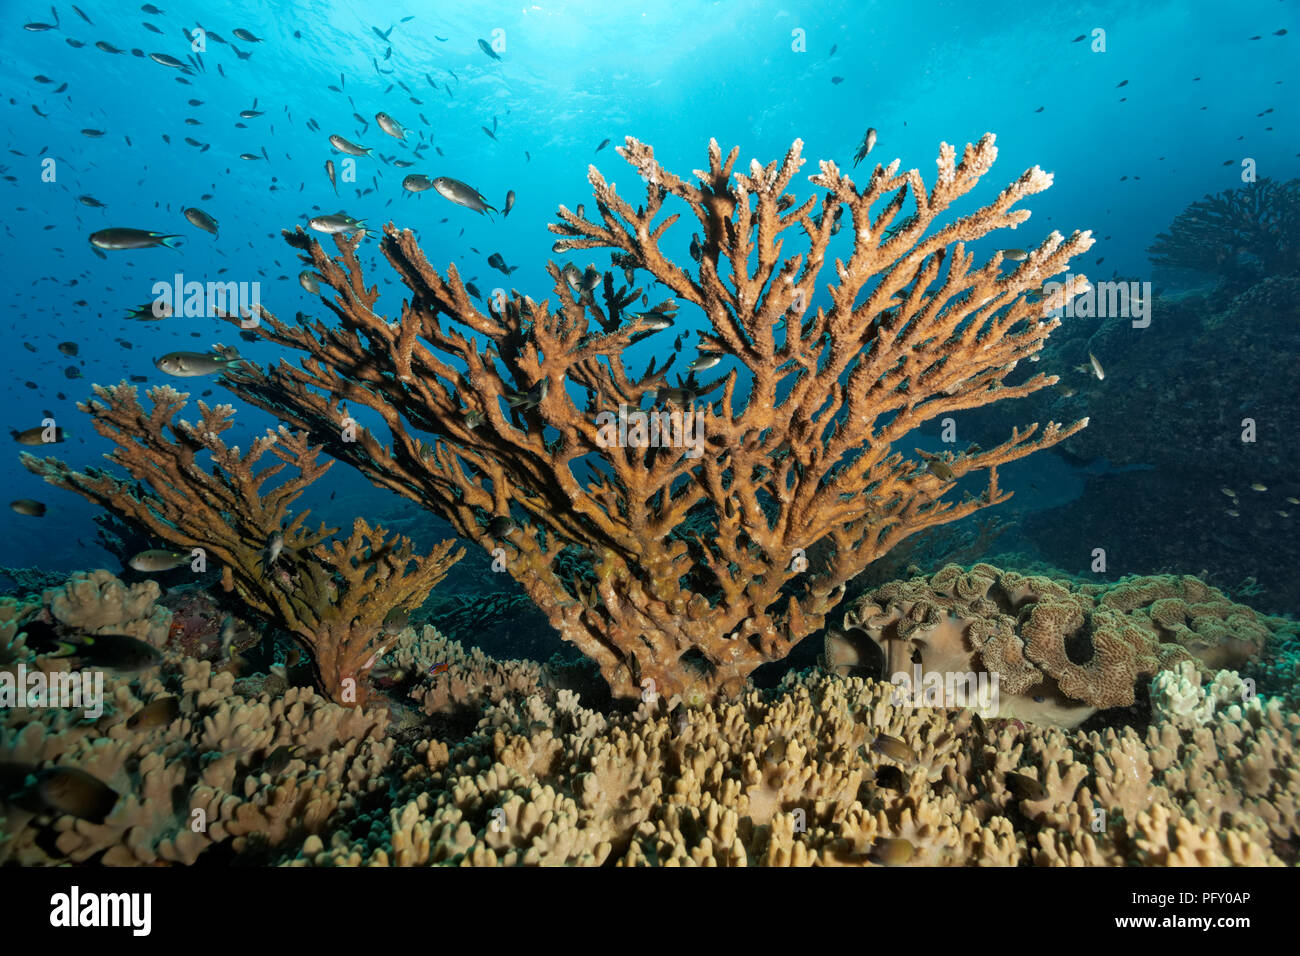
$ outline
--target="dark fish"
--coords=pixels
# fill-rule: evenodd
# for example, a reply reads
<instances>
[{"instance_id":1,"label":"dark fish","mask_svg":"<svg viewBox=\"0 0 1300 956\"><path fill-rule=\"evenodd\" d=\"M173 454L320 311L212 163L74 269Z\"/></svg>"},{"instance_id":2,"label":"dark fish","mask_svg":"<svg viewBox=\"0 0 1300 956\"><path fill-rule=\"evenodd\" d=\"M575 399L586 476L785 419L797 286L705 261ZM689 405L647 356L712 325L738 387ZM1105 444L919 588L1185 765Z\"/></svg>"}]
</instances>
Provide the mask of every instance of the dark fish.
<instances>
[{"instance_id":1,"label":"dark fish","mask_svg":"<svg viewBox=\"0 0 1300 956\"><path fill-rule=\"evenodd\" d=\"M494 60L500 60L501 58L492 48L488 42L483 39L479 39L478 44L482 51Z\"/></svg>"},{"instance_id":2,"label":"dark fish","mask_svg":"<svg viewBox=\"0 0 1300 956\"><path fill-rule=\"evenodd\" d=\"M595 152L599 152L609 144L611 140L608 137L599 144L595 151Z\"/></svg>"},{"instance_id":3,"label":"dark fish","mask_svg":"<svg viewBox=\"0 0 1300 956\"><path fill-rule=\"evenodd\" d=\"M13 511L21 515L36 517L43 517L46 513L47 507L44 503L30 499L18 499L11 502L10 506Z\"/></svg>"},{"instance_id":4,"label":"dark fish","mask_svg":"<svg viewBox=\"0 0 1300 956\"><path fill-rule=\"evenodd\" d=\"M903 865L910 861L915 854L915 847L910 841L900 838L881 839L876 843L868 855L868 860L881 866L896 866Z\"/></svg>"},{"instance_id":5,"label":"dark fish","mask_svg":"<svg viewBox=\"0 0 1300 956\"><path fill-rule=\"evenodd\" d=\"M295 752L303 748L295 745L281 745L269 754L262 768L262 772L275 776L284 772L290 762L294 758Z\"/></svg>"},{"instance_id":6,"label":"dark fish","mask_svg":"<svg viewBox=\"0 0 1300 956\"><path fill-rule=\"evenodd\" d=\"M262 40L254 35L249 31L241 28L237 28L232 31L235 37L246 42L262 42Z\"/></svg>"},{"instance_id":7,"label":"dark fish","mask_svg":"<svg viewBox=\"0 0 1300 956\"><path fill-rule=\"evenodd\" d=\"M23 431L11 430L11 436L20 444L27 446L35 446L48 443L58 443L67 440L68 433L62 427L55 427L51 433L51 440L47 443L44 437L46 429L42 427L34 427Z\"/></svg>"},{"instance_id":8,"label":"dark fish","mask_svg":"<svg viewBox=\"0 0 1300 956\"><path fill-rule=\"evenodd\" d=\"M1047 797L1048 793L1042 783L1035 779L1016 772L1007 772L1005 780L1007 787L1015 797L1022 800L1037 801Z\"/></svg>"},{"instance_id":9,"label":"dark fish","mask_svg":"<svg viewBox=\"0 0 1300 956\"><path fill-rule=\"evenodd\" d=\"M76 817L95 823L102 823L116 805L119 794L97 778L78 768L67 766L58 766L36 772L36 781L31 792L43 805L51 811Z\"/></svg>"},{"instance_id":10,"label":"dark fish","mask_svg":"<svg viewBox=\"0 0 1300 956\"><path fill-rule=\"evenodd\" d=\"M844 77L834 76L830 79L833 85L838 85L844 81Z\"/></svg>"},{"instance_id":11,"label":"dark fish","mask_svg":"<svg viewBox=\"0 0 1300 956\"><path fill-rule=\"evenodd\" d=\"M383 630L388 633L395 633L400 631L409 625L410 621L410 613L404 608L399 607L391 609L385 617L382 624Z\"/></svg>"},{"instance_id":12,"label":"dark fish","mask_svg":"<svg viewBox=\"0 0 1300 956\"><path fill-rule=\"evenodd\" d=\"M486 529L489 535L495 538L501 538L513 531L518 527L517 523L508 516L496 516L488 524Z\"/></svg>"},{"instance_id":13,"label":"dark fish","mask_svg":"<svg viewBox=\"0 0 1300 956\"><path fill-rule=\"evenodd\" d=\"M57 656L73 657L83 666L96 666L123 671L137 671L156 666L161 660L161 655L152 645L130 636L121 634L82 635L77 644L65 645L66 653Z\"/></svg>"},{"instance_id":14,"label":"dark fish","mask_svg":"<svg viewBox=\"0 0 1300 956\"><path fill-rule=\"evenodd\" d=\"M513 190L509 190L506 197L503 210L503 217L508 216L514 204L516 196L515 192Z\"/></svg>"},{"instance_id":15,"label":"dark fish","mask_svg":"<svg viewBox=\"0 0 1300 956\"><path fill-rule=\"evenodd\" d=\"M190 72L189 67L184 63L169 55L160 53L150 53L149 58L162 65L178 69L184 72Z\"/></svg>"},{"instance_id":16,"label":"dark fish","mask_svg":"<svg viewBox=\"0 0 1300 956\"><path fill-rule=\"evenodd\" d=\"M131 730L147 730L169 725L180 716L180 699L172 695L155 699L131 716L126 722L127 728Z\"/></svg>"},{"instance_id":17,"label":"dark fish","mask_svg":"<svg viewBox=\"0 0 1300 956\"><path fill-rule=\"evenodd\" d=\"M124 51L104 41L98 41L94 44L96 48L104 52L112 54L119 54Z\"/></svg>"},{"instance_id":18,"label":"dark fish","mask_svg":"<svg viewBox=\"0 0 1300 956\"><path fill-rule=\"evenodd\" d=\"M684 703L679 701L670 714L670 726L674 737L681 736L689 726L689 713Z\"/></svg>"},{"instance_id":19,"label":"dark fish","mask_svg":"<svg viewBox=\"0 0 1300 956\"><path fill-rule=\"evenodd\" d=\"M204 211L195 207L182 207L182 213L186 220L196 227L217 236L218 232L218 222Z\"/></svg>"},{"instance_id":20,"label":"dark fish","mask_svg":"<svg viewBox=\"0 0 1300 956\"><path fill-rule=\"evenodd\" d=\"M151 231L123 227L101 230L91 234L89 240L92 245L102 250L135 250L163 246L175 249L175 240L180 239L180 235L163 234Z\"/></svg>"},{"instance_id":21,"label":"dark fish","mask_svg":"<svg viewBox=\"0 0 1300 956\"><path fill-rule=\"evenodd\" d=\"M79 353L79 348L77 343L71 341L59 342L57 348L60 353L70 357L74 357Z\"/></svg>"}]
</instances>

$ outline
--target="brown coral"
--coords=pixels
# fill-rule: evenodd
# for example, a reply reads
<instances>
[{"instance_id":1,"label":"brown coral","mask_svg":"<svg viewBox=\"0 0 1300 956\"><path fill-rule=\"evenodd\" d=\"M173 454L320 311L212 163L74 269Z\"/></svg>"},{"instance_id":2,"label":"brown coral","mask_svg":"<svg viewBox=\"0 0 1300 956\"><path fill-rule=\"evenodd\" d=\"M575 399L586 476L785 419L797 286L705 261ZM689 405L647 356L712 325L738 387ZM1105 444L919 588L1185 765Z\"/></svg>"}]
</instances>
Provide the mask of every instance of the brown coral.
<instances>
[{"instance_id":1,"label":"brown coral","mask_svg":"<svg viewBox=\"0 0 1300 956\"><path fill-rule=\"evenodd\" d=\"M176 419L189 397L165 385L149 391L154 406L148 413L140 406L135 388L124 384L94 388L99 400L78 406L93 416L96 429L117 446L108 457L135 480L123 480L97 468L78 473L60 460L23 455L23 465L50 483L74 491L163 540L221 562L223 588L236 594L250 607L293 633L309 651L320 687L338 703L364 703L369 689L364 677L395 640L380 627L393 607L417 607L463 553L447 540L421 558L403 536L393 538L357 517L350 535L341 539L323 525L313 532L307 525L308 510L292 514L291 504L330 467L301 433L294 435L282 428L255 439L247 454L227 445L220 436L232 427L233 407L199 404L200 420L195 424ZM290 465L298 472L265 492L262 486ZM254 470L268 452L280 462ZM209 453L215 465L211 472L198 458Z\"/></svg>"},{"instance_id":2,"label":"brown coral","mask_svg":"<svg viewBox=\"0 0 1300 956\"><path fill-rule=\"evenodd\" d=\"M43 769L55 766L80 768L112 788L119 798L102 823L11 806L0 830L0 862L35 864L97 861L107 865L193 863L210 847L228 841L236 851L251 850L250 836L265 847L326 828L330 818L375 787L394 750L385 738L385 714L335 706L308 689L294 688L281 698L240 696L230 674L214 674L209 662L198 662L165 650L160 664L134 679L109 673L105 683L106 713L95 722L83 720L80 712L54 708L17 708L0 713L0 763ZM115 618L125 631L154 620L159 609L151 603L121 601L122 594L145 594L150 583L129 589L102 571L94 578L104 606L96 613L85 578L76 578L66 592L79 595L78 608L86 618ZM129 729L126 722L149 702L167 695L179 698L179 716L165 725ZM293 746L294 758L270 773L265 768L269 756L280 746ZM50 605L66 598L52 590L45 598ZM30 667L38 663L23 649L19 659ZM123 607L134 607L136 618L123 617Z\"/></svg>"},{"instance_id":3,"label":"brown coral","mask_svg":"<svg viewBox=\"0 0 1300 956\"><path fill-rule=\"evenodd\" d=\"M696 186L663 169L648 146L630 138L618 151L647 182L644 204L634 209L593 167L589 173L600 218L592 221L560 207L556 251L609 249L631 286L642 269L700 312L708 324L700 348L736 363L719 378L667 378L672 363L635 374L623 362L627 347L669 326L679 306L671 298L641 313L630 311L641 290L549 263L558 305L503 291L482 313L452 266L444 277L429 264L410 233L388 226L380 248L411 292L396 322L374 312L379 288L366 285L357 253L363 234L339 238L337 260L300 230L287 237L320 276L338 327L307 319L295 328L263 312L258 333L309 358L266 371L248 365L227 375L236 393L316 435L333 436L354 425L348 405L366 406L383 419L393 445L360 428L356 441L331 440L327 450L383 486L431 509L495 554L564 638L596 662L616 695L740 692L747 675L820 627L852 577L906 537L1005 500L997 468L1068 437L1087 423L1013 429L1006 443L928 462L891 451L909 432L932 418L1034 392L1056 381L1042 373L1010 386L1004 377L1039 350L1058 322L1043 317L1087 283L1076 275L1046 304L1025 297L1093 244L1088 233L1052 234L1009 273L1000 254L978 266L964 244L1027 221L1017 202L1050 186L1051 176L1031 168L984 208L940 226L944 213L988 172L997 154L991 134L963 152L941 146L938 179L928 190L917 171L877 165L862 188L830 161L808 180L825 194L802 201L785 191L804 162L798 141L780 161L738 172L714 142ZM705 236L698 273L665 258L659 246L677 214L654 223L671 196L698 218ZM650 428L641 406L648 396L657 406L654 422L700 426L698 441L614 435L608 421L629 411ZM847 261L826 261L834 224L846 210L856 241ZM957 477L988 472L983 496L948 500ZM809 308L830 269L829 307ZM786 242L808 242L807 254L784 257ZM816 567L808 563L809 548L831 542Z\"/></svg>"}]
</instances>

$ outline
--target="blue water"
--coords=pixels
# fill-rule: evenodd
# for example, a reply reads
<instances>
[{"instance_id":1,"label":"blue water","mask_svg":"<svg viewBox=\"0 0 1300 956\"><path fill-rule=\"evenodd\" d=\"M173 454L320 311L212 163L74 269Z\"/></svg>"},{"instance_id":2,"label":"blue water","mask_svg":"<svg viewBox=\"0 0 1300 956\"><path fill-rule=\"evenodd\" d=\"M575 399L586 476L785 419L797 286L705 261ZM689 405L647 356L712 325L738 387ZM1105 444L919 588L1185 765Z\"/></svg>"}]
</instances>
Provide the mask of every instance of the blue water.
<instances>
[{"instance_id":1,"label":"blue water","mask_svg":"<svg viewBox=\"0 0 1300 956\"><path fill-rule=\"evenodd\" d=\"M37 426L48 410L73 437L54 452L79 467L96 464L108 446L74 407L91 389L137 374L224 402L228 394L212 379L168 380L151 361L166 352L232 342L262 364L279 358L273 346L240 342L230 325L208 318L141 323L124 316L178 271L188 279L260 282L262 304L284 319L301 310L327 315L297 283L298 261L278 233L340 209L378 229L387 221L416 230L434 267L453 262L486 293L498 284L545 298L555 207L591 202L585 171L592 162L630 198L637 176L613 151L628 134L654 145L658 159L684 177L706 165L708 140L741 147L738 168L778 159L801 137L807 162L795 187L802 199L822 157L847 168L867 126L880 131L870 162L899 158L931 182L940 141L962 145L991 130L998 135L999 162L959 211L973 210L1035 163L1055 175L1055 187L1025 204L1035 215L1013 238L1028 248L1052 230L1092 229L1099 244L1076 264L1094 277L1150 278L1145 248L1180 210L1204 194L1239 187L1244 157L1277 181L1300 174L1295 102L1300 24L1294 2L1062 4L673 2L419 3L159 3L164 14L141 13L134 3L83 1L89 25L66 3L56 3L58 29L31 33L23 24L55 20L46 3L6 3L1 14L0 111L8 148L0 157L4 270L9 298L4 334L4 423L17 430ZM14 455L3 473L10 498L39 498L50 506L43 520L3 512L4 565L73 569L113 561L93 544L92 506L46 485L20 467ZM305 500L333 520L410 510L341 467ZM481 216L429 192L412 196L400 184L413 172L465 179L499 207L510 188L519 196L509 218ZM421 141L434 144L407 170L371 156L357 159L358 181L332 190L323 170L331 132L402 159ZM87 236L111 225L181 234L181 247L94 255ZM152 61L150 52L187 59L182 32L199 24L218 33L191 76ZM383 289L380 307L396 313L401 291L370 240L363 246L368 278ZM219 239L189 225L179 211L198 205L220 222ZM373 114L386 110L410 131L404 144L378 131ZM682 221L665 248L685 263L692 225ZM270 423L262 413L243 408L239 428L251 432ZM486 263L493 251L518 268L508 281ZM487 57L476 41L505 37L500 61ZM78 343L75 359L55 351L63 340ZM234 40L234 28L250 29L262 42ZM832 251L846 254L852 237L845 229ZM124 49L116 56L94 48L96 40ZM983 242L981 253L1008 243L1004 236ZM1105 52L1094 51L1096 29L1105 30ZM91 195L108 208L86 208L80 195ZM241 121L238 112L255 108L265 115Z\"/></svg>"}]
</instances>

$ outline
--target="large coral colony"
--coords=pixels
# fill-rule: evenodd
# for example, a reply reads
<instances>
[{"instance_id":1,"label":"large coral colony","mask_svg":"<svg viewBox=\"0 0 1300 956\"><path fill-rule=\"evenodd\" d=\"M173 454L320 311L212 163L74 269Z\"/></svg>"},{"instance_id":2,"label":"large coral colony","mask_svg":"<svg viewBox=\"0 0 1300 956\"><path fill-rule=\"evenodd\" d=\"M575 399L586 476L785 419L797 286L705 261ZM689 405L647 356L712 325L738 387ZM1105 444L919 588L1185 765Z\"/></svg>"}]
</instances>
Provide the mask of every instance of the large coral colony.
<instances>
[{"instance_id":1,"label":"large coral colony","mask_svg":"<svg viewBox=\"0 0 1300 956\"><path fill-rule=\"evenodd\" d=\"M42 682L52 688L93 670L104 683L102 708L8 707L0 717L0 861L17 864L255 862L308 866L460 864L886 865L1275 864L1294 861L1300 815L1299 720L1284 702L1252 691L1294 684L1268 652L1297 641L1291 622L1257 614L1193 577L1145 577L1104 585L978 564L862 587L862 572L910 537L1005 501L998 468L1075 435L1088 421L1014 428L1002 444L907 456L898 448L923 424L1055 385L1054 376L1011 372L1040 351L1084 277L1051 283L1093 239L1052 233L1038 248L977 264L965 245L1029 219L1015 204L1051 185L1035 167L982 208L945 222L945 213L989 171L997 152L990 134L962 154L943 144L930 190L917 171L877 165L863 188L829 161L809 181L824 193L801 201L787 190L803 162L797 140L781 162L737 172L714 142L694 184L672 175L634 138L618 151L646 184L635 209L591 167L597 219L560 207L555 253L611 249L612 272L549 264L556 301L498 292L481 312L453 265L440 275L406 232L387 225L379 247L410 293L396 321L378 313L356 255L365 233L337 236L337 256L299 230L285 237L316 274L334 324L303 317L293 326L261 309L256 333L302 361L228 366L222 384L285 423L241 448L225 442L236 410L199 402L197 423L180 418L188 396L167 387L100 386L82 408L113 447L109 471L24 455L26 468L93 501L133 530L219 569L221 595L83 572L39 594L0 600L0 688ZM489 554L589 664L495 660L410 619L463 553L449 540L420 555L409 540L356 518L350 533L310 524L292 505L331 465L322 452L443 519ZM876 676L915 671L995 678L1002 703L990 711L941 696L912 699ZM675 325L681 299L705 317L694 362L671 378L678 351L631 369L631 348ZM671 195L698 219L697 270L676 265L660 249L679 212L654 222ZM759 691L750 675L824 630L822 665ZM1117 729L1097 712L1147 704L1152 722ZM841 223L853 231L850 257L825 261ZM250 665L261 630L279 650ZM651 306L641 271L671 295ZM219 643L196 635L228 611Z\"/></svg>"}]
</instances>

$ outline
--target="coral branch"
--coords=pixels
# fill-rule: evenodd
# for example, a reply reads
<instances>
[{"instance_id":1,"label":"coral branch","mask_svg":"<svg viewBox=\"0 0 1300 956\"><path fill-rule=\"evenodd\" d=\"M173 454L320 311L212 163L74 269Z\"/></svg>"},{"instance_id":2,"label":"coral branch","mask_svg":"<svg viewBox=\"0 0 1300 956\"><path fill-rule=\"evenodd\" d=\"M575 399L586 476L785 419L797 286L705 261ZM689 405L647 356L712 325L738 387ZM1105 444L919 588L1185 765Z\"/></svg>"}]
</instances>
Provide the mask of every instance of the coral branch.
<instances>
[{"instance_id":1,"label":"coral branch","mask_svg":"<svg viewBox=\"0 0 1300 956\"><path fill-rule=\"evenodd\" d=\"M409 541L356 519L351 535L339 540L331 527L307 528L308 510L293 514L290 507L330 466L308 442L308 436L282 427L255 439L248 453L227 445L220 436L232 426L233 407L199 402L200 422L175 420L189 396L166 386L151 389L152 411L142 409L135 388L124 383L109 387L95 386L96 399L78 406L93 416L95 429L118 446L106 458L126 471L134 481L123 480L99 468L77 472L58 459L22 455L23 465L53 485L75 491L123 520L172 545L201 550L204 563L214 559L223 566L223 586L246 604L301 639L313 659L321 688L338 703L364 703L368 692L363 679L394 639L381 626L393 607L417 607L464 552L452 553L454 541L442 542L426 556L415 555ZM268 452L280 462L254 470ZM269 479L279 476L279 484L263 491ZM282 474L288 465L297 472L287 478ZM197 458L209 454L213 466ZM270 547L274 538L283 548Z\"/></svg>"},{"instance_id":2,"label":"coral branch","mask_svg":"<svg viewBox=\"0 0 1300 956\"><path fill-rule=\"evenodd\" d=\"M861 190L831 162L809 180L824 191L819 215L786 191L803 162L797 141L781 162L733 173L738 150L724 159L715 141L695 186L660 167L649 147L630 138L619 151L647 183L644 205L634 208L592 167L596 221L560 207L555 251L609 247L628 284L619 289L593 269L549 264L557 305L510 291L478 310L453 266L443 276L428 263L410 232L387 226L380 248L411 293L395 323L375 313L355 251L364 236L337 237L338 258L300 230L285 237L322 278L323 299L339 325L304 319L295 328L262 310L261 336L306 354L301 366L232 369L226 382L236 393L311 433L334 456L441 516L497 556L564 637L596 661L617 695L735 693L759 664L778 659L823 623L848 580L907 536L1006 500L996 469L1072 435L1087 422L1017 429L997 448L909 459L893 447L924 422L1055 384L1042 374L1010 387L1003 380L1021 360L1035 356L1058 323L1044 316L1087 284L1077 276L1052 301L1033 303L1026 296L1093 244L1089 233L1053 234L1008 273L1000 253L978 267L964 244L1029 218L1014 205L1050 185L1051 176L1032 168L983 209L939 227L936 221L991 168L997 151L990 134L958 156L950 145L941 147L938 180L927 194L919 173L877 166ZM623 355L630 345L672 326L679 304L671 298L637 314L625 308L646 293L631 287L640 269L704 313L701 352L729 362L720 378L667 377L675 358L633 374ZM669 195L687 206L702 228L698 272L675 265L660 248L675 215L654 222ZM843 212L855 233L852 255L833 264L828 307L809 311ZM345 441L349 405L365 406L383 419L391 444L364 428ZM979 471L989 475L983 496L947 500L957 481ZM809 566L809 548L829 540L828 558ZM785 245L806 240L807 252L783 258ZM895 222L909 200L914 212Z\"/></svg>"}]
</instances>

